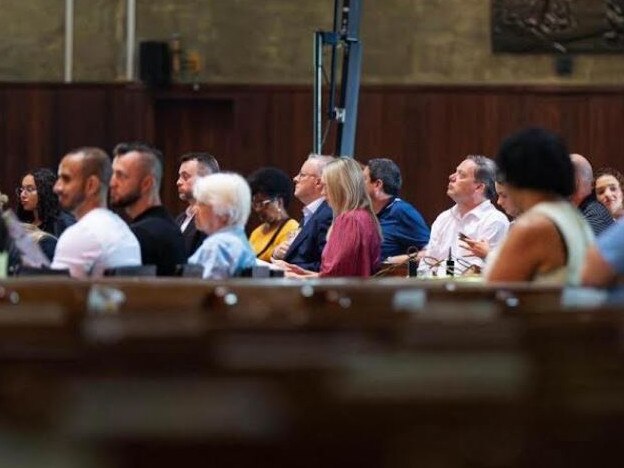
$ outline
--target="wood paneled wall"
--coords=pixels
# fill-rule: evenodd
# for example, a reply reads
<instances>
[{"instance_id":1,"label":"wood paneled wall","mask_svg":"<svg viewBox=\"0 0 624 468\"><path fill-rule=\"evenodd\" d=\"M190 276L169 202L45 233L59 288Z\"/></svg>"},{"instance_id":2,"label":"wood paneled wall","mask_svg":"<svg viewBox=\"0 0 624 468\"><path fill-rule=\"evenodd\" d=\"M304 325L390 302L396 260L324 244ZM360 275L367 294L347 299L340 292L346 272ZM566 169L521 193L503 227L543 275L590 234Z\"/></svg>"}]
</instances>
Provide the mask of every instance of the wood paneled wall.
<instances>
[{"instance_id":1,"label":"wood paneled wall","mask_svg":"<svg viewBox=\"0 0 624 468\"><path fill-rule=\"evenodd\" d=\"M311 147L312 97L310 88L301 86L232 85L204 86L195 91L186 86L157 91L146 89L140 85L102 85L0 84L0 190L10 194L24 172L38 166L56 167L63 154L77 146L96 145L109 150L120 141L145 139L152 142L164 151L166 159L163 192L165 204L175 213L182 208L175 190L178 156L185 151L206 150L216 154L224 168L247 174L261 165L276 165L294 175ZM624 88L569 88L502 86L474 87L406 86L367 86L361 90L356 156L362 160L378 156L392 157L402 167L404 178L403 196L416 205L429 222L452 202L444 195L448 175L467 153L494 155L502 137L527 125L541 125L561 133L568 141L570 150L587 155L596 167L608 164L624 169L620 156L624 150ZM331 153L331 132L326 151Z\"/></svg>"}]
</instances>

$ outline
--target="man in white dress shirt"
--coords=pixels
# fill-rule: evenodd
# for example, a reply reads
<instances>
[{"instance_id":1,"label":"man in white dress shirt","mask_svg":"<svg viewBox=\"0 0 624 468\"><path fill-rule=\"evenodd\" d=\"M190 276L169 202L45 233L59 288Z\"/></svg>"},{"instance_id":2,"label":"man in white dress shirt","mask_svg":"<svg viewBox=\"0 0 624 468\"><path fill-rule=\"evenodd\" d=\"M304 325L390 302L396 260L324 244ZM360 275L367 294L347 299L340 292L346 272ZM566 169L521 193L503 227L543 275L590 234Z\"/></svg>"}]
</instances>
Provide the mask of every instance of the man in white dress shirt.
<instances>
[{"instance_id":1,"label":"man in white dress shirt","mask_svg":"<svg viewBox=\"0 0 624 468\"><path fill-rule=\"evenodd\" d=\"M102 149L90 147L84 147L71 152L64 157L60 164L54 190L58 196L61 207L73 213L78 221L65 230L58 240L52 264L52 269L69 269L72 278L101 277L106 268L141 265L141 253L138 241L125 222L118 216L106 208L107 191L112 172L111 159Z\"/></svg>"},{"instance_id":2,"label":"man in white dress shirt","mask_svg":"<svg viewBox=\"0 0 624 468\"><path fill-rule=\"evenodd\" d=\"M490 202L496 197L495 184L495 163L490 159L483 156L471 155L464 160L449 177L447 195L457 204L439 215L432 225L430 241L420 255L421 259L418 270L420 276L448 276L447 271L452 269L455 276L460 275L470 268L481 269L485 261L472 253L463 239L486 241L492 249L502 240L506 233L509 225L507 217ZM451 268L447 264L448 259L452 261Z\"/></svg>"}]
</instances>

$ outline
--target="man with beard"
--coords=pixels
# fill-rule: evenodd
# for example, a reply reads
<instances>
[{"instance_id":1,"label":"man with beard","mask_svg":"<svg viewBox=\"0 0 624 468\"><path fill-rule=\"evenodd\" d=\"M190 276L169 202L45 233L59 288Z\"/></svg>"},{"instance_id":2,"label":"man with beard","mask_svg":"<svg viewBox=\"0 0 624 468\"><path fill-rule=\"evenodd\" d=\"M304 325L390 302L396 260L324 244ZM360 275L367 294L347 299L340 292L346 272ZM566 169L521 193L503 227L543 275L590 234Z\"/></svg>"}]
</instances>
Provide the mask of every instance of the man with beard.
<instances>
[{"instance_id":1,"label":"man with beard","mask_svg":"<svg viewBox=\"0 0 624 468\"><path fill-rule=\"evenodd\" d=\"M114 148L113 172L110 185L110 201L112 207L123 209L130 220L130 228L140 242L143 265L156 264L157 276L174 276L177 265L186 263L187 256L182 235L174 221L162 205L159 193L162 176L162 155L158 150L144 143L120 143Z\"/></svg>"},{"instance_id":2,"label":"man with beard","mask_svg":"<svg viewBox=\"0 0 624 468\"><path fill-rule=\"evenodd\" d=\"M182 155L180 159L179 172L179 176L176 182L179 198L188 203L186 210L177 216L176 221L184 237L187 255L190 257L202 243L206 236L202 231L197 229L194 220L195 212L194 208L195 202L193 195L193 186L197 178L219 172L219 165L215 157L207 152L190 152Z\"/></svg>"},{"instance_id":3,"label":"man with beard","mask_svg":"<svg viewBox=\"0 0 624 468\"><path fill-rule=\"evenodd\" d=\"M136 266L141 264L141 250L136 237L121 218L106 208L106 198L112 170L109 156L99 148L86 147L72 151L63 158L59 167L57 180L54 186L54 191L58 196L62 208L73 213L77 220L75 224L67 228L59 237L51 267L55 269L69 269L71 276L81 278L102 276L105 269L123 266Z\"/></svg>"}]
</instances>

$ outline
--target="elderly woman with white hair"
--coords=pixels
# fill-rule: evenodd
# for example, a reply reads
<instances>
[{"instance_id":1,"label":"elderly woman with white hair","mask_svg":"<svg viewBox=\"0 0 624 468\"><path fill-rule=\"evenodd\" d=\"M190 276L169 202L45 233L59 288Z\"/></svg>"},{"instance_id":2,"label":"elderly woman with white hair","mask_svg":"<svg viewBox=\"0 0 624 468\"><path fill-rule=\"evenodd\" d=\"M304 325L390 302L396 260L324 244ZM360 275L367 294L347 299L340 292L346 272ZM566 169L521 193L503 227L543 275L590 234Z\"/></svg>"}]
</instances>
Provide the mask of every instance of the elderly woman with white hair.
<instances>
[{"instance_id":1,"label":"elderly woman with white hair","mask_svg":"<svg viewBox=\"0 0 624 468\"><path fill-rule=\"evenodd\" d=\"M204 267L203 278L210 279L222 279L238 275L242 270L252 267L255 263L255 254L250 245L245 233L244 228L250 213L251 205L251 191L245 179L238 174L221 172L213 174L197 179L193 189L193 196L196 201L195 210L195 222L198 229L209 235L192 256L188 259L188 263L200 264Z\"/></svg>"}]
</instances>

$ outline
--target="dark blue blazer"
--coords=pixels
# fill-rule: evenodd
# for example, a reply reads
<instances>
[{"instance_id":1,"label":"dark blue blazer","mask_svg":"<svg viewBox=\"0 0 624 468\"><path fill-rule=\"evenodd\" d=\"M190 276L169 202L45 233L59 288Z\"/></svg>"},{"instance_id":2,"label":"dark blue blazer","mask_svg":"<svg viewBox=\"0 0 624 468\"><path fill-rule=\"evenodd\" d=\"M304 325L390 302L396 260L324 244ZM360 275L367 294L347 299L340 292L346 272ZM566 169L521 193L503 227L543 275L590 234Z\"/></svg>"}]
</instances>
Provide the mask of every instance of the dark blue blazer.
<instances>
[{"instance_id":1,"label":"dark blue blazer","mask_svg":"<svg viewBox=\"0 0 624 468\"><path fill-rule=\"evenodd\" d=\"M295 264L307 270L316 271L320 271L321 255L326 242L327 232L332 222L333 214L331 209L325 200L314 213L293 241L285 255L284 260L289 263Z\"/></svg>"}]
</instances>

